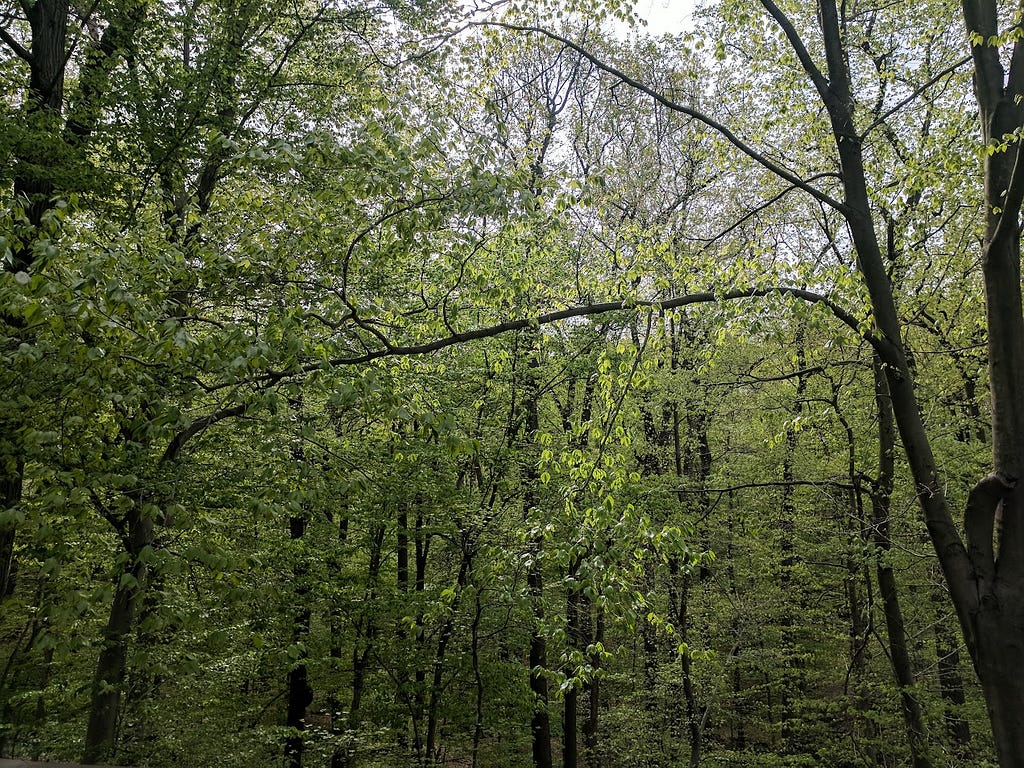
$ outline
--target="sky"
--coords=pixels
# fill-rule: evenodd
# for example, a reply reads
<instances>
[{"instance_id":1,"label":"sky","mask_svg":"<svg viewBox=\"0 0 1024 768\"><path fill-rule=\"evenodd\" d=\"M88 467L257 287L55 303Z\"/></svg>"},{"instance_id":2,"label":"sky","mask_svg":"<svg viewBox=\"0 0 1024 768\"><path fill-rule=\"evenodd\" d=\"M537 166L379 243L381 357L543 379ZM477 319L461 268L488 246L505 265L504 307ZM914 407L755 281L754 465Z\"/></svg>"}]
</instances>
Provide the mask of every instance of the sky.
<instances>
[{"instance_id":1,"label":"sky","mask_svg":"<svg viewBox=\"0 0 1024 768\"><path fill-rule=\"evenodd\" d=\"M648 21L647 31L653 35L682 32L690 27L691 13L695 4L694 0L637 0L635 7L636 14Z\"/></svg>"}]
</instances>

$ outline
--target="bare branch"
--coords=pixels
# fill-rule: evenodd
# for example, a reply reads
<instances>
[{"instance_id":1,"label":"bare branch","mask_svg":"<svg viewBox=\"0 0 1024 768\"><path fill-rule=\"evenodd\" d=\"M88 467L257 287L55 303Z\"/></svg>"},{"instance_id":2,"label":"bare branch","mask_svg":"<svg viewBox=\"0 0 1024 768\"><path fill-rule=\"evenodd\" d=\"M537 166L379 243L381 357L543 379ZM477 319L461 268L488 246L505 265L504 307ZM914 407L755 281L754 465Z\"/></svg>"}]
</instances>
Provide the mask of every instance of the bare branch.
<instances>
[{"instance_id":1,"label":"bare branch","mask_svg":"<svg viewBox=\"0 0 1024 768\"><path fill-rule=\"evenodd\" d=\"M880 125L884 124L887 119L908 104L912 102L939 81L951 74L971 61L971 56L966 56L938 73L913 91L906 97L885 112L881 114L865 128L861 135L862 138Z\"/></svg>"},{"instance_id":2,"label":"bare branch","mask_svg":"<svg viewBox=\"0 0 1024 768\"><path fill-rule=\"evenodd\" d=\"M576 51L598 69L614 77L623 83L649 96L664 107L688 116L702 123L716 132L749 158L767 170L841 213L846 213L847 206L780 165L743 140L724 124L693 108L676 102L655 89L639 81L599 58L568 38L541 27L493 21L472 22L467 26L496 27L513 31L539 34L562 43Z\"/></svg>"},{"instance_id":3,"label":"bare branch","mask_svg":"<svg viewBox=\"0 0 1024 768\"><path fill-rule=\"evenodd\" d=\"M828 297L806 289L786 286L740 289L718 293L709 291L684 295L662 301L650 300L626 300L583 305L545 313L535 317L511 320L419 344L403 345L388 343L377 349L368 349L360 354L314 362L288 370L271 371L246 380L251 384L265 387L289 378L302 376L327 369L364 364L380 359L424 355L471 341L494 337L518 330L552 324L572 318L588 317L633 309L647 309L651 311L665 311L691 305L777 296L789 296L813 304L819 304L829 309L835 317L878 350L884 357L890 352L884 339L864 330L859 320ZM233 381L204 387L210 392L236 386L243 382ZM188 439L209 425L204 422L197 430L198 421L181 442Z\"/></svg>"}]
</instances>

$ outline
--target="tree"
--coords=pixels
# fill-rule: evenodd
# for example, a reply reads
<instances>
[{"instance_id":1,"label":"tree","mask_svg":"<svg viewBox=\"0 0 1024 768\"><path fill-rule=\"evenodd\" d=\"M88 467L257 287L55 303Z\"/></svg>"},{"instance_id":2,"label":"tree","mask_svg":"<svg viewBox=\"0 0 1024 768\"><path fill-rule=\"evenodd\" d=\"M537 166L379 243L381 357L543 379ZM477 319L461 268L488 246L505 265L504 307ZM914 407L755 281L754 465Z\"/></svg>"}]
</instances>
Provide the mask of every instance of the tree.
<instances>
[{"instance_id":1,"label":"tree","mask_svg":"<svg viewBox=\"0 0 1024 768\"><path fill-rule=\"evenodd\" d=\"M1024 323L1020 293L1020 212L1024 183L1014 172L1019 144L1013 139L1024 115L1019 106L1024 50L1012 35L1000 37L999 5L993 0L962 4L971 47L985 158L985 203L983 249L993 421L993 472L973 487L965 510L965 545L946 498L921 411L915 376L879 232L865 158L865 140L876 124L863 125L860 106L871 98L855 89L855 34L876 23L880 10L855 17L847 6L824 0L816 4L818 47L812 53L798 27L803 14L789 12L771 0L762 0L761 5L788 42L791 52L825 111L841 175L837 197L793 173L710 116L677 102L591 55L593 63L665 105L703 122L760 165L840 214L848 228L860 275L870 300L873 327L865 334L882 359L894 414L930 537L943 570L967 645L984 692L1002 766L1021 765L1024 757L1024 684L1010 673L1024 618L1024 527L1018 525L1023 492L1016 486L1024 456L1024 409L1020 404L1024 358ZM537 28L519 27L525 31L540 31L568 43L565 37ZM1002 64L1003 50L1008 47L1009 69ZM750 21L749 11L739 18Z\"/></svg>"}]
</instances>

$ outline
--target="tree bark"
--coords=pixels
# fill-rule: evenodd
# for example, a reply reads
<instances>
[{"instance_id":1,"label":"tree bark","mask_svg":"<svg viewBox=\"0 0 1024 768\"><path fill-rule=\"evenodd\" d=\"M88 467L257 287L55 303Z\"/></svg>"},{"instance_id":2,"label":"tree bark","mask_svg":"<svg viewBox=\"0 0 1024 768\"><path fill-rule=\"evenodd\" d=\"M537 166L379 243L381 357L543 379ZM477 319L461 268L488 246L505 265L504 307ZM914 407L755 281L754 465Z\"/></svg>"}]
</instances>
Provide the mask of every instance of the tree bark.
<instances>
[{"instance_id":1,"label":"tree bark","mask_svg":"<svg viewBox=\"0 0 1024 768\"><path fill-rule=\"evenodd\" d=\"M947 735L954 752L964 756L968 756L971 737L970 724L962 711L966 700L960 668L960 658L959 643L955 630L948 626L947 597L940 585L936 584L931 587L931 601L935 610L933 625L934 629L934 639L940 695L945 703L945 720Z\"/></svg>"},{"instance_id":2,"label":"tree bark","mask_svg":"<svg viewBox=\"0 0 1024 768\"><path fill-rule=\"evenodd\" d=\"M144 550L151 548L154 541L154 520L145 510L140 499L136 499L125 520L125 544L128 556L126 568L118 573L109 619L102 636L102 645L92 685L91 702L83 759L86 764L110 761L114 754L122 691L126 675L128 646L133 627L138 599L145 587L148 569L143 557Z\"/></svg>"},{"instance_id":3,"label":"tree bark","mask_svg":"<svg viewBox=\"0 0 1024 768\"><path fill-rule=\"evenodd\" d=\"M305 563L305 554L299 550L293 553L297 560L293 567L295 586L295 598L299 608L293 618L293 642L298 651L298 655L287 675L287 689L286 726L289 730L285 743L284 755L289 768L301 768L304 745L305 716L314 696L308 677L307 651L302 647L309 633L311 613L308 603L308 570ZM292 516L289 520L289 534L293 545L302 542L309 522L302 516Z\"/></svg>"},{"instance_id":4,"label":"tree bark","mask_svg":"<svg viewBox=\"0 0 1024 768\"><path fill-rule=\"evenodd\" d=\"M527 574L527 588L533 616L533 630L529 646L530 688L534 698L533 713L531 720L532 752L534 768L552 768L551 734L548 695L546 640L543 630L544 618L544 586L542 562L543 546L543 531L532 533L529 543L530 556ZM527 346L529 358L525 380L525 440L528 445L523 463L523 514L528 524L534 514L539 501L538 487L540 481L534 446L539 430L539 346L537 333L530 333L531 343Z\"/></svg>"}]
</instances>

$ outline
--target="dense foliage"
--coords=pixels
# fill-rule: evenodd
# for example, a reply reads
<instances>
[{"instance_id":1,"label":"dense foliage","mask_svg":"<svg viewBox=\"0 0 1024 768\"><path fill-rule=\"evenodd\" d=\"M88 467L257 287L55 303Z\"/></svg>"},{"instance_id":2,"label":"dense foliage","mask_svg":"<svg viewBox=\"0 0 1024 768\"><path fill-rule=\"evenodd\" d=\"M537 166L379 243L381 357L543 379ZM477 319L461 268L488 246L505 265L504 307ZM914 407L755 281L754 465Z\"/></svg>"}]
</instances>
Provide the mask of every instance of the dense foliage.
<instances>
[{"instance_id":1,"label":"dense foliage","mask_svg":"<svg viewBox=\"0 0 1024 768\"><path fill-rule=\"evenodd\" d=\"M616 3L458 5L330 0L188 2L21 0L0 10L0 356L0 755L152 766L889 766L1020 766L1024 692L999 688L1024 624L1024 539L1014 481L1024 470L1005 404L1018 372L1014 313L1020 315L1018 143L1024 120L1020 13L989 2L708 2L689 33L622 32L628 11ZM967 549L947 510L968 510ZM993 277L1004 247L1017 268Z\"/></svg>"}]
</instances>

